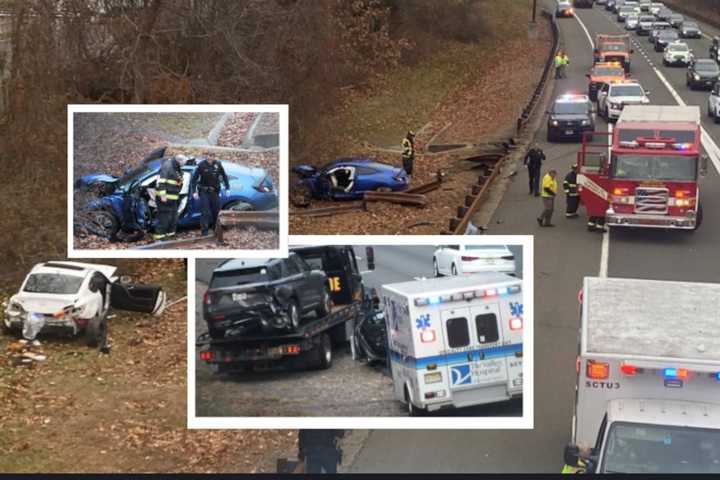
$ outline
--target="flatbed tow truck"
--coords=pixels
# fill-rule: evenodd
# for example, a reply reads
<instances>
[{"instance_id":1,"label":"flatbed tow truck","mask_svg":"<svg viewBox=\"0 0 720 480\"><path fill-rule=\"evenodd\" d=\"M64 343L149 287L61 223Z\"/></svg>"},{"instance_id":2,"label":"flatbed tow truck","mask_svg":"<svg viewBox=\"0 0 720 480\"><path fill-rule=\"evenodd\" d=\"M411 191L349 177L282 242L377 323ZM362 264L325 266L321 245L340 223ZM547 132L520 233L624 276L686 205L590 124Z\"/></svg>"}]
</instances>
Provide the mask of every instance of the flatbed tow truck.
<instances>
[{"instance_id":1,"label":"flatbed tow truck","mask_svg":"<svg viewBox=\"0 0 720 480\"><path fill-rule=\"evenodd\" d=\"M333 358L333 345L350 342L356 325L370 304L363 298L362 281L352 247L348 246L326 246L313 248L302 247L291 249L327 272L333 304L330 314L317 318L309 318L294 331L282 334L241 334L214 340L208 333L201 334L195 342L199 350L199 359L209 364L216 373L239 373L247 370L268 368L279 365L294 369L326 369L331 366ZM374 257L371 246L367 248L368 270L374 270Z\"/></svg>"}]
</instances>

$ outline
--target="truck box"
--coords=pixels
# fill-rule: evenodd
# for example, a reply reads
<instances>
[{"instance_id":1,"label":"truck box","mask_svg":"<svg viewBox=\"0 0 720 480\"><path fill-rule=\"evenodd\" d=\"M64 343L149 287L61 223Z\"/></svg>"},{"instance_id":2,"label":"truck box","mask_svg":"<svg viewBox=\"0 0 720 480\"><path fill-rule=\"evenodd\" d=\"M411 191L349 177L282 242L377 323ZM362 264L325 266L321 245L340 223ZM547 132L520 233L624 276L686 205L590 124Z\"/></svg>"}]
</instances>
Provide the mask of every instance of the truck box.
<instances>
[{"instance_id":1,"label":"truck box","mask_svg":"<svg viewBox=\"0 0 720 480\"><path fill-rule=\"evenodd\" d=\"M637 461L646 466L676 461L670 456L682 454L668 447L671 438L686 441L696 441L710 435L717 440L718 472L720 467L720 284L695 283L611 278L585 278L582 296L580 349L577 367L578 377L573 428L573 443L581 448L595 448L601 470L608 456L621 454L616 445L606 444L608 436L623 434L624 442L633 443L632 438L646 434L647 438L635 438L647 457ZM662 435L666 443L664 456L655 451L663 448L651 439L652 435ZM677 465L666 464L659 472L676 471ZM625 469L648 473L656 470L635 470L626 460ZM711 429L707 435L701 429ZM613 457L614 462L624 462Z\"/></svg>"},{"instance_id":2,"label":"truck box","mask_svg":"<svg viewBox=\"0 0 720 480\"><path fill-rule=\"evenodd\" d=\"M437 278L384 285L381 294L387 328L395 398L407 404L410 415L422 410L430 411L444 408L461 407L508 400L522 395L523 307L522 280L502 274L491 273L456 277Z\"/></svg>"}]
</instances>

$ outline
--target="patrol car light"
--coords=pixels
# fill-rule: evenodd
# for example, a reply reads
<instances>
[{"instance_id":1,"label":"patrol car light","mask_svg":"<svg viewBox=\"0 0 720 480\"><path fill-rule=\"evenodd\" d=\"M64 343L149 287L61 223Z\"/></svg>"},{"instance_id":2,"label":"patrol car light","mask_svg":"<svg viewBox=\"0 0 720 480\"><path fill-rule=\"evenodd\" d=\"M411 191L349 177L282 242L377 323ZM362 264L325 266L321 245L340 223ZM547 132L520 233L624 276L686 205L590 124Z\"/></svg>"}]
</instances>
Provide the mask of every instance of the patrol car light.
<instances>
[{"instance_id":1,"label":"patrol car light","mask_svg":"<svg viewBox=\"0 0 720 480\"><path fill-rule=\"evenodd\" d=\"M675 143L671 146L677 150L679 150L683 151L688 150L692 148L692 144L688 143Z\"/></svg>"},{"instance_id":2,"label":"patrol car light","mask_svg":"<svg viewBox=\"0 0 720 480\"><path fill-rule=\"evenodd\" d=\"M428 303L432 305L440 303L440 298L438 297L431 297L427 299Z\"/></svg>"},{"instance_id":3,"label":"patrol car light","mask_svg":"<svg viewBox=\"0 0 720 480\"><path fill-rule=\"evenodd\" d=\"M438 296L423 298L416 298L414 302L416 306L422 306L435 305L455 301L470 300L474 298L481 298L508 295L521 292L521 285L514 285L512 286L495 288L480 290L473 290Z\"/></svg>"},{"instance_id":4,"label":"patrol car light","mask_svg":"<svg viewBox=\"0 0 720 480\"><path fill-rule=\"evenodd\" d=\"M485 296L489 297L496 296L498 293L496 289L488 289L486 290L485 291Z\"/></svg>"},{"instance_id":5,"label":"patrol car light","mask_svg":"<svg viewBox=\"0 0 720 480\"><path fill-rule=\"evenodd\" d=\"M609 364L605 362L600 362L592 360L587 360L586 365L586 376L591 379L595 379L600 380L607 379L609 375Z\"/></svg>"},{"instance_id":6,"label":"patrol car light","mask_svg":"<svg viewBox=\"0 0 720 480\"><path fill-rule=\"evenodd\" d=\"M683 368L666 368L663 370L663 374L666 379L686 379L688 376L688 370Z\"/></svg>"},{"instance_id":7,"label":"patrol car light","mask_svg":"<svg viewBox=\"0 0 720 480\"><path fill-rule=\"evenodd\" d=\"M522 329L523 323L522 319L517 317L512 317L509 322L509 326L510 330L514 331Z\"/></svg>"},{"instance_id":8,"label":"patrol car light","mask_svg":"<svg viewBox=\"0 0 720 480\"><path fill-rule=\"evenodd\" d=\"M720 381L720 372L719 372L714 375L714 376L716 380Z\"/></svg>"}]
</instances>

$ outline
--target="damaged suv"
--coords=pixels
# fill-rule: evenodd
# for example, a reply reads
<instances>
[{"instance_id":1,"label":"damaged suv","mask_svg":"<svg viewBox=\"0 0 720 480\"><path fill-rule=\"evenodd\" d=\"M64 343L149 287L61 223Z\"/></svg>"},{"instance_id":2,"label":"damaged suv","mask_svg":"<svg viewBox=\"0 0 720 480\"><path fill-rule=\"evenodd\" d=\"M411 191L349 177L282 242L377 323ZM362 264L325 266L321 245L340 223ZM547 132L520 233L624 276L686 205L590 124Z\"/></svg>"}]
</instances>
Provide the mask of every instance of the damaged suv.
<instances>
[{"instance_id":1,"label":"damaged suv","mask_svg":"<svg viewBox=\"0 0 720 480\"><path fill-rule=\"evenodd\" d=\"M160 315L165 307L165 294L159 286L121 283L116 273L117 267L108 265L63 261L51 261L35 265L23 282L18 293L9 298L2 324L3 332L8 333L22 331L24 337L34 338L38 333L63 333L73 335L84 334L87 345L91 347L103 347L107 337L107 315L110 308Z\"/></svg>"},{"instance_id":2,"label":"damaged suv","mask_svg":"<svg viewBox=\"0 0 720 480\"><path fill-rule=\"evenodd\" d=\"M326 274L320 270L313 270L298 254L291 252L287 258L273 259L233 259L221 263L213 272L209 287L203 299L203 312L210 336L215 339L260 331L266 334L274 334L294 332L300 328L303 317L314 312L319 317L329 314L333 307Z\"/></svg>"}]
</instances>

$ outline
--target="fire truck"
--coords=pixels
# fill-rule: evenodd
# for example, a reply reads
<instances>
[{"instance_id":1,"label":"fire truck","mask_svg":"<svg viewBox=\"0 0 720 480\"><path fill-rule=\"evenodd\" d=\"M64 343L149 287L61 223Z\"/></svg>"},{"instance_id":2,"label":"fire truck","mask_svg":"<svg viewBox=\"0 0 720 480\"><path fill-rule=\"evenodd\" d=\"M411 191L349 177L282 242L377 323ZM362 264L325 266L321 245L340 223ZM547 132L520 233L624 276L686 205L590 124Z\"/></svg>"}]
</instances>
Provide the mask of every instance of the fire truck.
<instances>
[{"instance_id":1,"label":"fire truck","mask_svg":"<svg viewBox=\"0 0 720 480\"><path fill-rule=\"evenodd\" d=\"M700 111L698 106L682 106L628 105L623 110L611 136L610 146L590 144L586 135L577 157L579 194L588 216L605 220L608 226L677 229L694 231L702 223L702 207L699 200L699 177L706 175L708 158L700 153Z\"/></svg>"},{"instance_id":2,"label":"fire truck","mask_svg":"<svg viewBox=\"0 0 720 480\"><path fill-rule=\"evenodd\" d=\"M616 62L622 65L627 74L630 70L630 57L633 51L630 45L630 36L627 34L616 35L604 34L597 34L595 43L596 47L594 50L594 63L603 62Z\"/></svg>"},{"instance_id":3,"label":"fire truck","mask_svg":"<svg viewBox=\"0 0 720 480\"><path fill-rule=\"evenodd\" d=\"M565 465L570 466L583 465L586 473L720 473L720 324L717 319L720 302L720 284L616 278L586 278L579 299L581 303L578 357L575 366L577 376L571 442L565 449Z\"/></svg>"}]
</instances>

